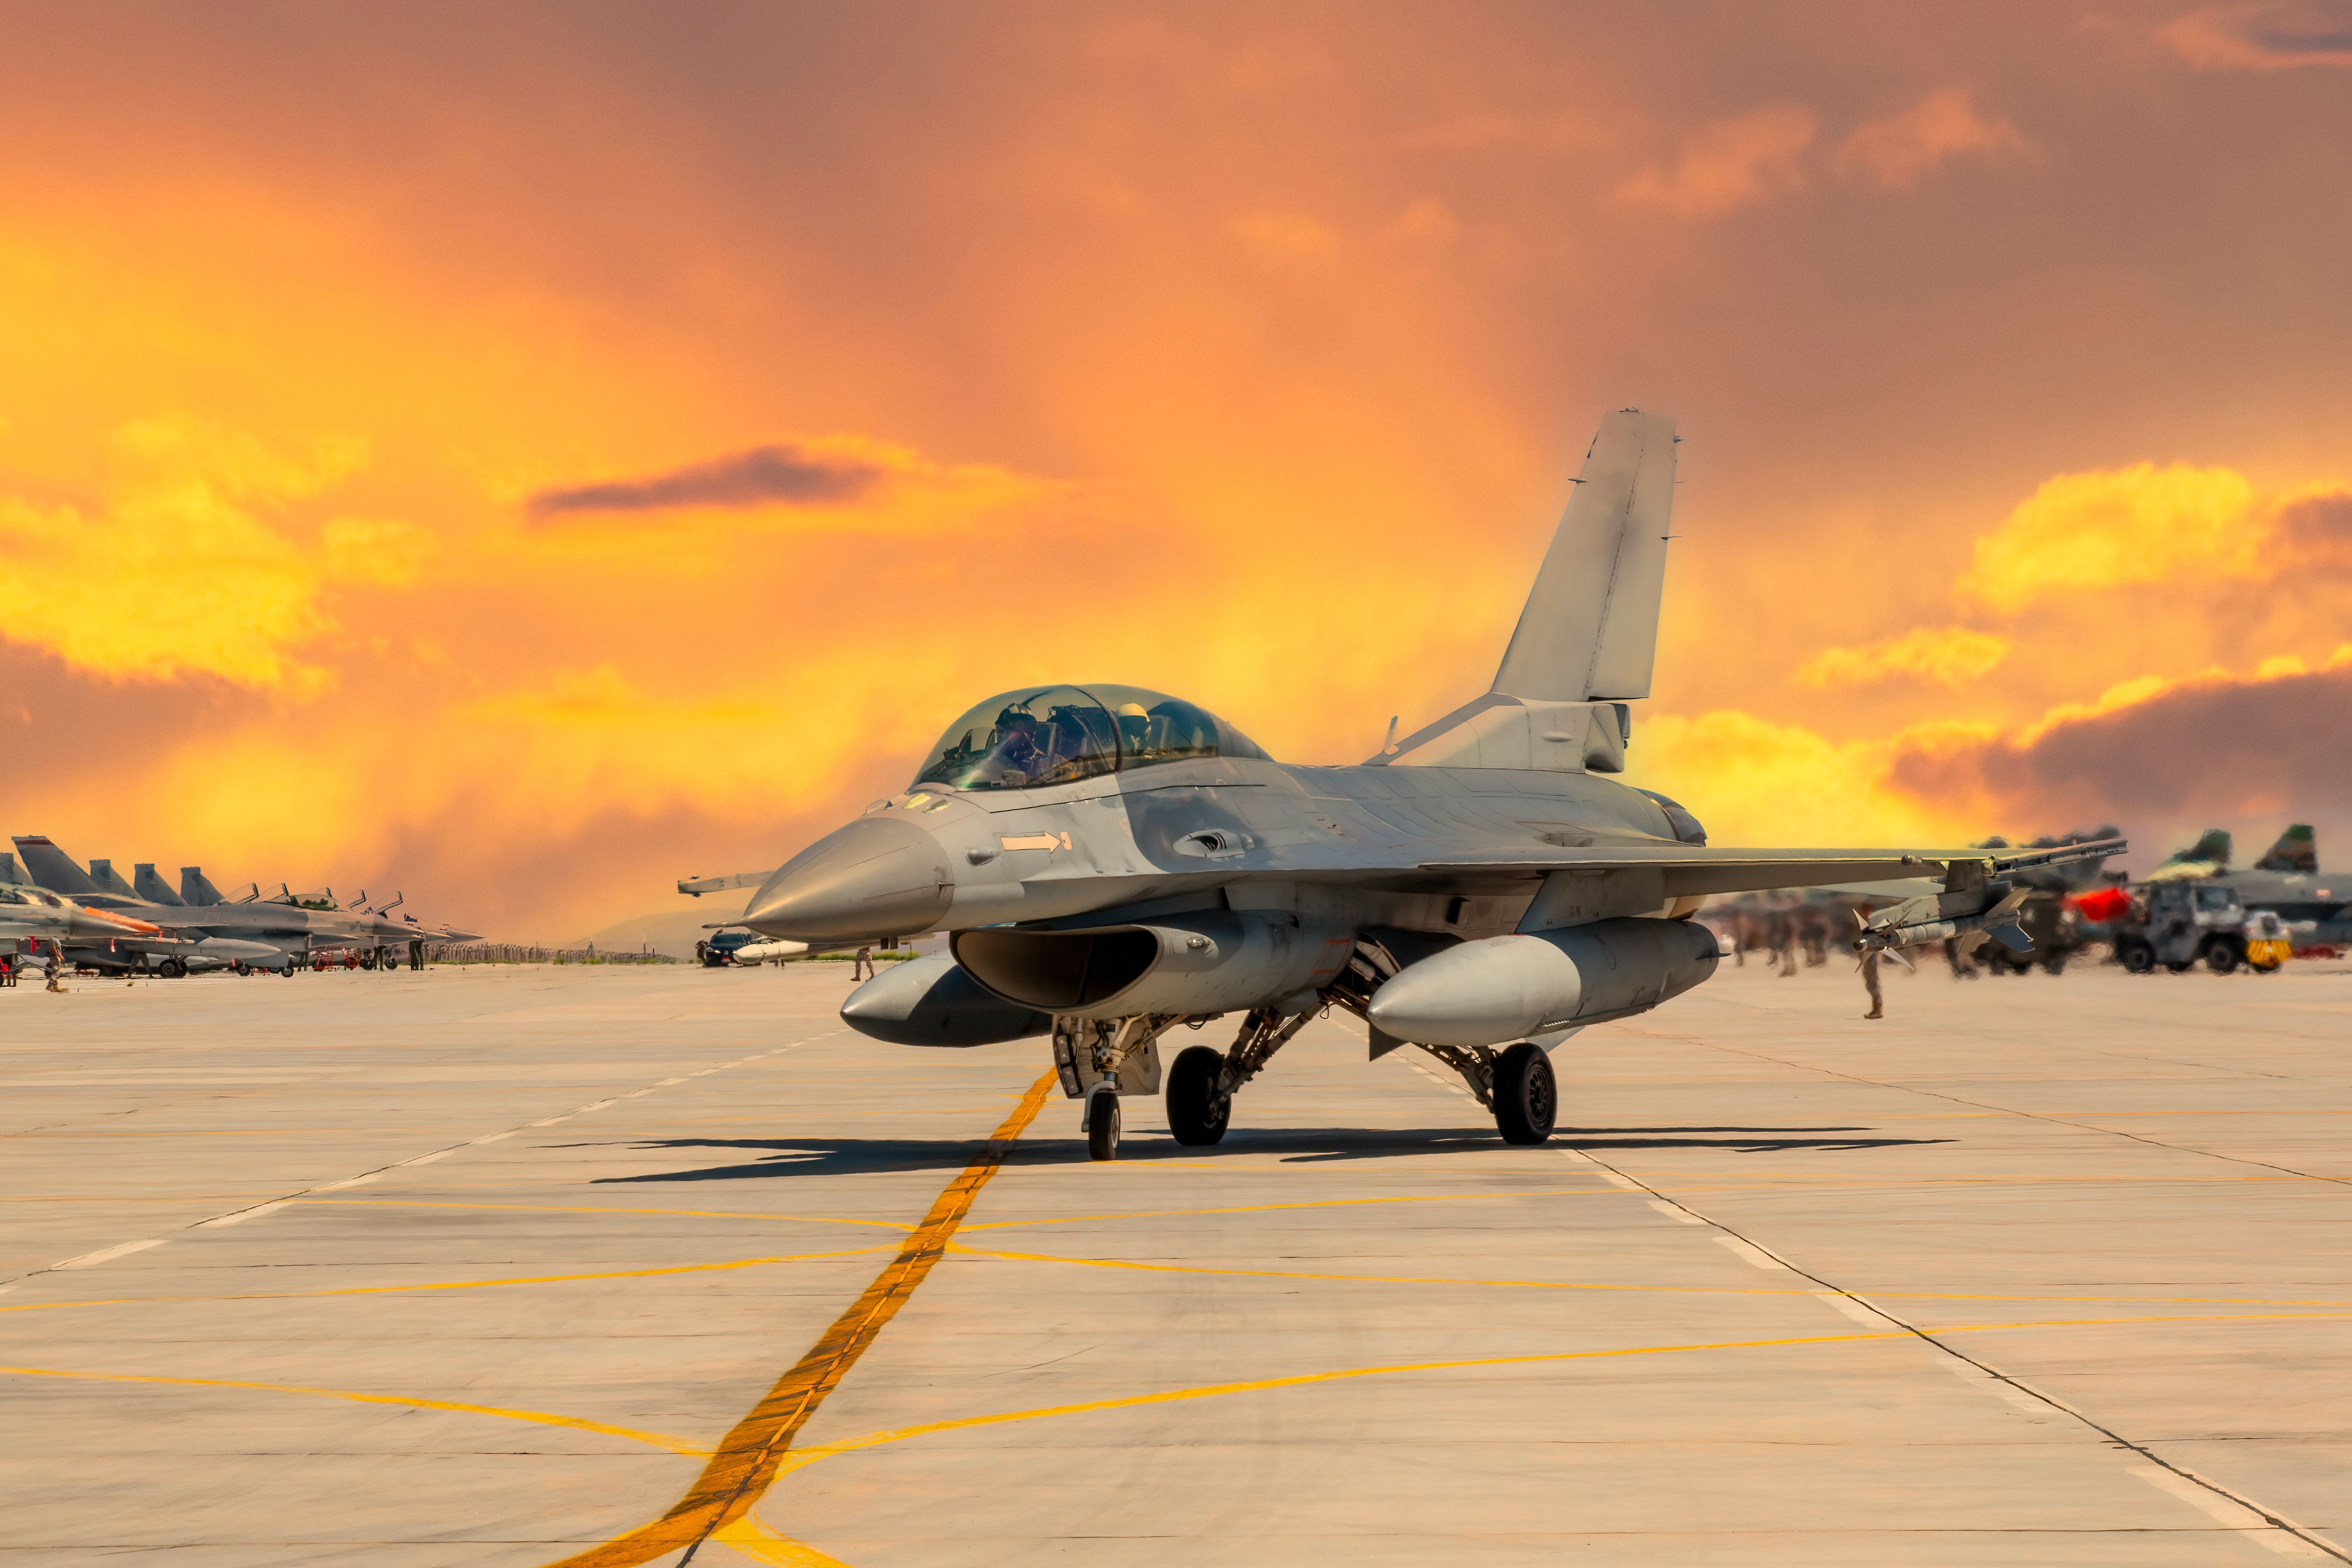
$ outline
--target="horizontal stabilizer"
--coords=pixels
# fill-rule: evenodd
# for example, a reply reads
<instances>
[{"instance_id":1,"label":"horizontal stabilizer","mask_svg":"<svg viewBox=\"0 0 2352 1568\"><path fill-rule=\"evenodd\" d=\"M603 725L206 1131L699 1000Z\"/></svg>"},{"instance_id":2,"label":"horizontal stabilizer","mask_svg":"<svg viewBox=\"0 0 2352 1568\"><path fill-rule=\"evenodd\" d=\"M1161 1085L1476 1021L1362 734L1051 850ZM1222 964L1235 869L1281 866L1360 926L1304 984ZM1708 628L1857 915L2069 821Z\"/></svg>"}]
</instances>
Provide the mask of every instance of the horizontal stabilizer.
<instances>
[{"instance_id":1,"label":"horizontal stabilizer","mask_svg":"<svg viewBox=\"0 0 2352 1568\"><path fill-rule=\"evenodd\" d=\"M1645 698L1650 694L1675 479L1676 437L1671 418L1628 409L1604 416L1494 681L1493 690L1527 700L1570 703Z\"/></svg>"},{"instance_id":2,"label":"horizontal stabilizer","mask_svg":"<svg viewBox=\"0 0 2352 1568\"><path fill-rule=\"evenodd\" d=\"M774 875L774 868L768 870L732 874L725 876L680 879L676 885L681 894L698 897L705 893L761 886Z\"/></svg>"}]
</instances>

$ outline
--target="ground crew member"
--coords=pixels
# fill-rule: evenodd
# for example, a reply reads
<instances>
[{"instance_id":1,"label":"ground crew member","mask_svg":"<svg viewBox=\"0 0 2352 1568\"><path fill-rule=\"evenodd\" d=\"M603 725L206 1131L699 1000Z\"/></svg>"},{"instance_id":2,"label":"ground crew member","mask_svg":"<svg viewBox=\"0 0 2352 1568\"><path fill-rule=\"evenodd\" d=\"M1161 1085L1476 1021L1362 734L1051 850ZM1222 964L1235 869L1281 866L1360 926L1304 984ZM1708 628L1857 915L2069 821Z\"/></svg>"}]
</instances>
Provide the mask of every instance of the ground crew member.
<instances>
[{"instance_id":1,"label":"ground crew member","mask_svg":"<svg viewBox=\"0 0 2352 1568\"><path fill-rule=\"evenodd\" d=\"M65 989L59 981L59 952L56 944L52 943L45 963L47 981L46 988L48 992L64 994Z\"/></svg>"},{"instance_id":2,"label":"ground crew member","mask_svg":"<svg viewBox=\"0 0 2352 1568\"><path fill-rule=\"evenodd\" d=\"M856 950L853 978L854 982L874 978L877 972L872 957L872 947L862 946Z\"/></svg>"},{"instance_id":3,"label":"ground crew member","mask_svg":"<svg viewBox=\"0 0 2352 1568\"><path fill-rule=\"evenodd\" d=\"M1861 967L1863 979L1870 1000L1870 1011L1864 1015L1866 1020L1883 1019L1883 995L1880 980L1881 953L1875 949L1864 954Z\"/></svg>"}]
</instances>

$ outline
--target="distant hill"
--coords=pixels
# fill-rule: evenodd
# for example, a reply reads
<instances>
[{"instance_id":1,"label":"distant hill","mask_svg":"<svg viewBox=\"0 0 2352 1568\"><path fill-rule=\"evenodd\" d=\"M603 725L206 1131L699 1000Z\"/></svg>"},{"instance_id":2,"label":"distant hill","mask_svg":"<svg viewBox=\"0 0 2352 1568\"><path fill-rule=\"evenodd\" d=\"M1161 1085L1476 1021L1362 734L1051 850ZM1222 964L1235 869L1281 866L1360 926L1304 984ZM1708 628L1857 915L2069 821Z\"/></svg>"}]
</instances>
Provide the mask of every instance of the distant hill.
<instances>
[{"instance_id":1,"label":"distant hill","mask_svg":"<svg viewBox=\"0 0 2352 1568\"><path fill-rule=\"evenodd\" d=\"M575 949L592 944L604 951L638 951L648 945L655 951L677 958L692 958L696 942L706 937L705 924L738 919L747 906L752 889L738 892L707 895L699 899L677 897L671 907L659 912L630 918L563 944Z\"/></svg>"}]
</instances>

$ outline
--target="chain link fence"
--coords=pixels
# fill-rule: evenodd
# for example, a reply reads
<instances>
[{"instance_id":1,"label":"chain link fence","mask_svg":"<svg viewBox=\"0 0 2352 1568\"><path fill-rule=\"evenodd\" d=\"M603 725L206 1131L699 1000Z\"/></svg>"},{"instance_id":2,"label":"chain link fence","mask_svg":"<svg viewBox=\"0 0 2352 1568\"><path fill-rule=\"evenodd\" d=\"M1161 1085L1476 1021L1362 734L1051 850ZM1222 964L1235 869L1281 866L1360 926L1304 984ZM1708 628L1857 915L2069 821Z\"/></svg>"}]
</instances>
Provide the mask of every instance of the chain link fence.
<instances>
[{"instance_id":1,"label":"chain link fence","mask_svg":"<svg viewBox=\"0 0 2352 1568\"><path fill-rule=\"evenodd\" d=\"M425 958L427 964L537 963L633 964L672 964L681 960L654 952L601 951L592 947L578 949L551 949L527 945L481 942L462 944L425 943Z\"/></svg>"}]
</instances>

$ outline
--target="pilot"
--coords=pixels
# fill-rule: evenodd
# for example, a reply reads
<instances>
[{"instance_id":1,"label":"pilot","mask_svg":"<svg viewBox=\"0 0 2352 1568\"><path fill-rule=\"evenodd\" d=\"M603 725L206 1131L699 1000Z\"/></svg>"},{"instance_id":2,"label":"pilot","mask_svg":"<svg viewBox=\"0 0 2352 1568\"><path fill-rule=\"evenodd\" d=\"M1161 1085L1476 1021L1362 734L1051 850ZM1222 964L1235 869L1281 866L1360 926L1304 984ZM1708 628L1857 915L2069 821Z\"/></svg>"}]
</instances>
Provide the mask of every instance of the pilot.
<instances>
[{"instance_id":1,"label":"pilot","mask_svg":"<svg viewBox=\"0 0 2352 1568\"><path fill-rule=\"evenodd\" d=\"M1008 709L998 716L997 724L1000 738L994 749L995 760L1025 784L1042 777L1050 768L1050 761L1035 741L1038 723L1034 717L1020 710Z\"/></svg>"}]
</instances>

